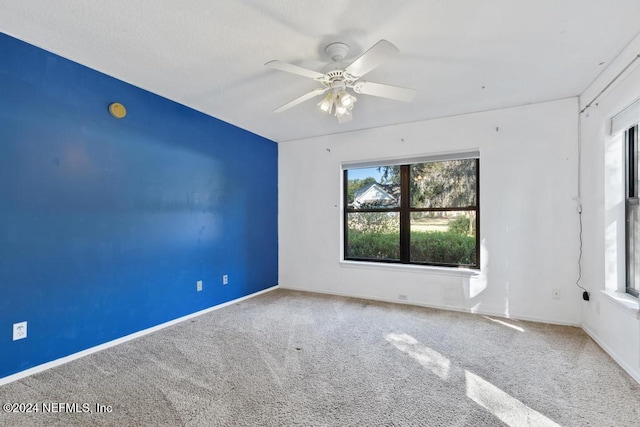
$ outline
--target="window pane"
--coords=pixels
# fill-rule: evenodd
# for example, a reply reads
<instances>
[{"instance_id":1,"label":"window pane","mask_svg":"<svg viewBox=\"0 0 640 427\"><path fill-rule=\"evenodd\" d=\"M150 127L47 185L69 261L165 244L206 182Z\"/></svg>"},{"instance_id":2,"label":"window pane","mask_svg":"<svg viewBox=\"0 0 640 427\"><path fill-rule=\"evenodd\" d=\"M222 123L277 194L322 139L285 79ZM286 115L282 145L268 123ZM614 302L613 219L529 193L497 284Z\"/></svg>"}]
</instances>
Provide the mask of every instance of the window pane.
<instances>
[{"instance_id":1,"label":"window pane","mask_svg":"<svg viewBox=\"0 0 640 427\"><path fill-rule=\"evenodd\" d=\"M638 203L638 199L632 199L627 201L627 214L628 218L627 225L627 291L632 294L636 295L640 289L640 211Z\"/></svg>"},{"instance_id":2,"label":"window pane","mask_svg":"<svg viewBox=\"0 0 640 427\"><path fill-rule=\"evenodd\" d=\"M476 206L476 159L466 159L415 164L410 166L410 184L411 206L415 208L465 207Z\"/></svg>"},{"instance_id":3,"label":"window pane","mask_svg":"<svg viewBox=\"0 0 640 427\"><path fill-rule=\"evenodd\" d=\"M640 289L640 212L638 195L640 188L639 174L638 172L640 156L638 144L637 126L627 129L626 136L628 149L627 154L627 172L628 176L627 181L626 219L626 292L637 297Z\"/></svg>"},{"instance_id":4,"label":"window pane","mask_svg":"<svg viewBox=\"0 0 640 427\"><path fill-rule=\"evenodd\" d=\"M633 194L629 194L629 197L638 197L640 194L640 173L638 173L638 161L640 161L640 144L638 144L638 126L629 129L629 134L627 137L634 150L633 159L633 170L630 179L634 179Z\"/></svg>"},{"instance_id":5,"label":"window pane","mask_svg":"<svg viewBox=\"0 0 640 427\"><path fill-rule=\"evenodd\" d=\"M348 207L358 209L394 208L399 206L400 190L400 168L397 166L382 166L380 167L353 169L347 170L347 203Z\"/></svg>"},{"instance_id":6,"label":"window pane","mask_svg":"<svg viewBox=\"0 0 640 427\"><path fill-rule=\"evenodd\" d=\"M411 217L410 256L412 262L422 262L442 264L476 265L476 230L475 211L448 211L446 212L412 212Z\"/></svg>"},{"instance_id":7,"label":"window pane","mask_svg":"<svg viewBox=\"0 0 640 427\"><path fill-rule=\"evenodd\" d=\"M399 221L399 213L395 212L384 212L362 213L348 213L347 221L348 223L346 254L344 255L349 258L371 258L378 259L399 260L400 256Z\"/></svg>"}]
</instances>

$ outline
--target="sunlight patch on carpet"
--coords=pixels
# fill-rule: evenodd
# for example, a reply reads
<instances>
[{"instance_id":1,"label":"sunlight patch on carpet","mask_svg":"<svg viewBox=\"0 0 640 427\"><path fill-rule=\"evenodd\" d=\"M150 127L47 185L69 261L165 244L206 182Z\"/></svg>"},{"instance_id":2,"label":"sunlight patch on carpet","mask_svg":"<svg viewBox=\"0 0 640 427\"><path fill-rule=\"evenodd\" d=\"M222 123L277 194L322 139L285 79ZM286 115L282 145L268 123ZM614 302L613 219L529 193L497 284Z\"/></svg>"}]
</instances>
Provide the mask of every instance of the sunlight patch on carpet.
<instances>
[{"instance_id":1,"label":"sunlight patch on carpet","mask_svg":"<svg viewBox=\"0 0 640 427\"><path fill-rule=\"evenodd\" d=\"M554 426L559 427L559 425L542 414L530 408L520 401L482 378L468 371L465 371L466 387L466 393L469 398L479 405L487 410L509 426Z\"/></svg>"},{"instance_id":2,"label":"sunlight patch on carpet","mask_svg":"<svg viewBox=\"0 0 640 427\"><path fill-rule=\"evenodd\" d=\"M479 376L461 368L451 363L450 359L422 344L416 338L404 333L390 333L385 336L386 340L399 350L408 355L434 374L444 380L448 380L450 375L457 377L464 371L466 396L480 406L509 426L526 426L559 427L559 425L544 415L529 407L519 400ZM518 327L499 320L483 316L489 320L494 321L524 332L524 329Z\"/></svg>"},{"instance_id":3,"label":"sunlight patch on carpet","mask_svg":"<svg viewBox=\"0 0 640 427\"><path fill-rule=\"evenodd\" d=\"M442 379L446 380L449 375L450 367L451 363L449 359L437 352L421 344L414 338L407 334L388 333L384 338L399 350L407 354L433 373Z\"/></svg>"}]
</instances>

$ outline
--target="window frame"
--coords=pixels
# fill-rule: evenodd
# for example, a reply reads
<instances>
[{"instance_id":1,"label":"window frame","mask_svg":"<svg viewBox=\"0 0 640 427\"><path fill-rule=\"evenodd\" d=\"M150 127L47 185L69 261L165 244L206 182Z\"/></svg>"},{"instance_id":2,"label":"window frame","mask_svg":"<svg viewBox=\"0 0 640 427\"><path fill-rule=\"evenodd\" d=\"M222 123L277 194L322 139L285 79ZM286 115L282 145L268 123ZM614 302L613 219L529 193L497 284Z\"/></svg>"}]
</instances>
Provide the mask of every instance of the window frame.
<instances>
[{"instance_id":1,"label":"window frame","mask_svg":"<svg viewBox=\"0 0 640 427\"><path fill-rule=\"evenodd\" d=\"M400 162L396 161L388 163L381 161L376 164L367 163L366 166L350 165L343 165L343 207L342 211L343 219L342 223L343 243L343 261L366 262L451 268L466 268L479 270L481 265L480 254L480 162L479 156L465 157L453 156L449 158L440 156L436 159L429 160ZM415 212L448 212L456 211L475 212L475 264L471 265L467 264L437 263L432 262L412 261L410 252L411 242L411 214ZM416 164L446 162L456 160L475 160L475 206L425 208L411 207L410 192L411 177L410 172L411 166ZM398 260L390 259L348 257L348 217L350 213L380 213L396 211L399 215L399 243L400 255ZM349 207L348 194L348 171L362 167L384 167L387 166L400 166L400 203L398 207L382 208L367 208L361 209Z\"/></svg>"},{"instance_id":2,"label":"window frame","mask_svg":"<svg viewBox=\"0 0 640 427\"><path fill-rule=\"evenodd\" d=\"M640 262L634 262L630 258L631 254L632 238L630 234L631 212L633 205L637 210L640 203L640 191L638 179L639 177L639 164L640 158L639 154L638 137L639 126L637 124L628 128L624 133L625 149L625 292L628 294L638 298L640 294L638 287L640 287L640 281L634 285L634 281L631 276L635 275L635 270L640 269ZM640 237L636 235L636 239Z\"/></svg>"}]
</instances>

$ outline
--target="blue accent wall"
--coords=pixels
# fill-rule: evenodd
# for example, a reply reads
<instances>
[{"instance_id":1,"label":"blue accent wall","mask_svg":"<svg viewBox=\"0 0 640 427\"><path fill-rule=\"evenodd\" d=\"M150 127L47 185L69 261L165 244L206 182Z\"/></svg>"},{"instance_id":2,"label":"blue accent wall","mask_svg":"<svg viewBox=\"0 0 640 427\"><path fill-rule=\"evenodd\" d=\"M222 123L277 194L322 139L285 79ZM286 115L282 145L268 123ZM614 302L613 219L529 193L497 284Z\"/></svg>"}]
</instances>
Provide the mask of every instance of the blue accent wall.
<instances>
[{"instance_id":1,"label":"blue accent wall","mask_svg":"<svg viewBox=\"0 0 640 427\"><path fill-rule=\"evenodd\" d=\"M48 362L203 309L277 285L277 145L271 141L0 33L0 378ZM123 103L129 112L123 120L112 118L107 110L111 102ZM12 341L13 323L28 321L28 338ZM196 292L196 280L203 280L203 291ZM229 274L229 285L222 285L222 274Z\"/></svg>"}]
</instances>

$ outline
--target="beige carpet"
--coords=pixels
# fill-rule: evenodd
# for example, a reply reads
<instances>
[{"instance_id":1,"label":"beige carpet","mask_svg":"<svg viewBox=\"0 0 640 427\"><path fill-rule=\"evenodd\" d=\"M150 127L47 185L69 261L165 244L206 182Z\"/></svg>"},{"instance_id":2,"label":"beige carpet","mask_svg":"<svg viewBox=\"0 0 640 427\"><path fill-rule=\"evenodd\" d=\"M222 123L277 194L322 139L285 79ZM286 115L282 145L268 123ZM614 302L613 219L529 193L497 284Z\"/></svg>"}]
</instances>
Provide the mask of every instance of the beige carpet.
<instances>
[{"instance_id":1,"label":"beige carpet","mask_svg":"<svg viewBox=\"0 0 640 427\"><path fill-rule=\"evenodd\" d=\"M580 329L322 295L276 290L36 375L0 387L0 403L37 404L38 413L0 413L0 426L136 425L175 426L513 426L638 426L640 403L640 387ZM96 403L104 408L108 412L96 413Z\"/></svg>"}]
</instances>

